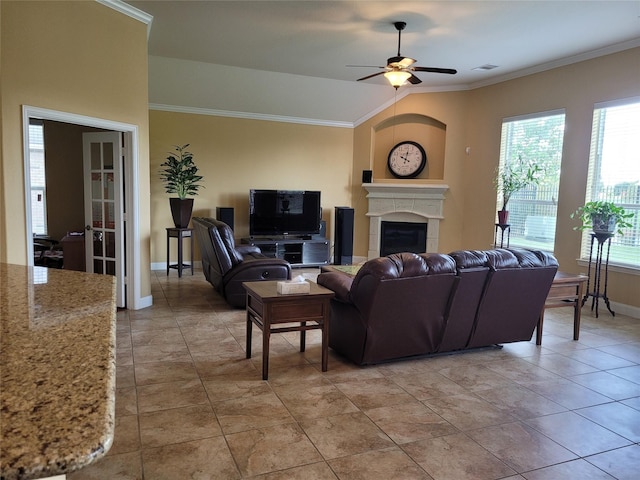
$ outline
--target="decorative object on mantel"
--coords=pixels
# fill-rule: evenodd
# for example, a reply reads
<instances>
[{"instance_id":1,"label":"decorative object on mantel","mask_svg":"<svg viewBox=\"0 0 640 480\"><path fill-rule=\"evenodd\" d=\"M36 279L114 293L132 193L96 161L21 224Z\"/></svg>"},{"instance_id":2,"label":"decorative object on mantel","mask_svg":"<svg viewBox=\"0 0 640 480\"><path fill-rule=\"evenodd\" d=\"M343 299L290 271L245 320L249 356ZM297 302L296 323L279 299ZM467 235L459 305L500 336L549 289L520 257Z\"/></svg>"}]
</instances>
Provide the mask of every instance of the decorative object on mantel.
<instances>
[{"instance_id":1,"label":"decorative object on mantel","mask_svg":"<svg viewBox=\"0 0 640 480\"><path fill-rule=\"evenodd\" d=\"M397 178L407 179L417 177L424 169L427 164L427 157L424 148L416 142L410 141L403 141L394 146L390 151L387 164L389 171Z\"/></svg>"},{"instance_id":2,"label":"decorative object on mantel","mask_svg":"<svg viewBox=\"0 0 640 480\"><path fill-rule=\"evenodd\" d=\"M512 162L508 162L498 168L494 182L502 202L502 207L498 214L498 225L508 225L508 213L507 206L512 194L531 185L536 185L540 182L542 170L540 166L530 161L523 161L522 156L518 156L517 160Z\"/></svg>"},{"instance_id":3,"label":"decorative object on mantel","mask_svg":"<svg viewBox=\"0 0 640 480\"><path fill-rule=\"evenodd\" d=\"M165 184L166 193L177 194L177 197L170 197L170 206L173 219L176 228L187 228L189 224L193 207L193 199L186 196L197 195L198 189L203 186L199 183L203 177L197 174L198 169L193 160L193 154L185 150L190 144L186 144L182 146L174 146L178 154L170 153L165 162L161 164L162 169L160 173L161 178Z\"/></svg>"},{"instance_id":4,"label":"decorative object on mantel","mask_svg":"<svg viewBox=\"0 0 640 480\"><path fill-rule=\"evenodd\" d=\"M611 202L603 201L591 201L580 207L569 216L572 218L577 218L582 221L582 225L573 228L576 230L585 230L591 228L595 234L616 234L623 235L623 228L628 228L633 225L626 220L633 216L633 213L626 213L623 207L618 206Z\"/></svg>"}]
</instances>

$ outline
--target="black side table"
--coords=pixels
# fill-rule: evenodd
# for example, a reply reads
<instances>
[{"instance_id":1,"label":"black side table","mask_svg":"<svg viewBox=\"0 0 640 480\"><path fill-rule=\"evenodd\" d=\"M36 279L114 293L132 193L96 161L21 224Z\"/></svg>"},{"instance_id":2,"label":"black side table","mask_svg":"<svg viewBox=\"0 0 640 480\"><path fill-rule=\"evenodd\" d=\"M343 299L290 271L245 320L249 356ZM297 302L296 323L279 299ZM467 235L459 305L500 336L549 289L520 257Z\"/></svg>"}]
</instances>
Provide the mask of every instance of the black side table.
<instances>
[{"instance_id":1,"label":"black side table","mask_svg":"<svg viewBox=\"0 0 640 480\"><path fill-rule=\"evenodd\" d=\"M166 228L167 234L167 275L168 277L170 268L177 269L179 278L180 276L181 278L183 269L190 268L193 276L193 262L194 264L193 255L194 246L193 235L193 228ZM178 241L178 264L170 264L170 239L175 237ZM190 239L190 264L183 263L183 239L187 238Z\"/></svg>"},{"instance_id":2,"label":"black side table","mask_svg":"<svg viewBox=\"0 0 640 480\"><path fill-rule=\"evenodd\" d=\"M595 312L596 318L598 318L598 306L599 298L603 298L607 308L614 317L615 313L611 308L607 292L609 258L611 239L614 235L613 233L591 233L590 255L588 268L587 291L582 301L583 306L589 296L593 296L591 309ZM603 260L605 264L604 279L604 290L601 294L602 266ZM594 240L597 241L595 261L593 258ZM603 254L605 243L607 248L605 257ZM592 276L592 264L594 269L594 272ZM590 283L593 277L593 285Z\"/></svg>"},{"instance_id":3,"label":"black side table","mask_svg":"<svg viewBox=\"0 0 640 480\"><path fill-rule=\"evenodd\" d=\"M509 248L510 236L510 224L504 224L496 223L495 225L494 244L494 248ZM505 239L505 230L507 234L506 247L504 241ZM500 236L500 242L498 245L498 236Z\"/></svg>"}]
</instances>

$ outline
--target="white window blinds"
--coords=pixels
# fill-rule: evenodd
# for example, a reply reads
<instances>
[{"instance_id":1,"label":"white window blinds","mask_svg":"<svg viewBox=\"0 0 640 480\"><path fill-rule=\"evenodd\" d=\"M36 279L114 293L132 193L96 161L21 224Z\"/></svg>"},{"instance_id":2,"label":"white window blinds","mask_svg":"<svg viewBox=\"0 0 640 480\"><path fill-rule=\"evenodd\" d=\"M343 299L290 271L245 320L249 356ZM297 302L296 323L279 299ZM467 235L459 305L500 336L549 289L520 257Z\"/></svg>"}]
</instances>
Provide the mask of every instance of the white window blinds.
<instances>
[{"instance_id":1,"label":"white window blinds","mask_svg":"<svg viewBox=\"0 0 640 480\"><path fill-rule=\"evenodd\" d=\"M509 212L510 246L519 246L553 251L555 238L557 204L565 120L564 110L553 111L503 119L500 155L500 168L516 162L532 163L541 167L540 182L517 191L511 196L507 208ZM501 200L498 196L496 210L502 209Z\"/></svg>"},{"instance_id":2,"label":"white window blinds","mask_svg":"<svg viewBox=\"0 0 640 480\"><path fill-rule=\"evenodd\" d=\"M612 238L609 259L611 263L640 268L640 97L620 101L597 104L594 109L587 188L585 201L608 201L624 208L627 213L635 213L629 220L633 227L623 229L623 235L616 235ZM591 235L589 231L585 231L582 240L581 257L587 259L590 253Z\"/></svg>"},{"instance_id":3,"label":"white window blinds","mask_svg":"<svg viewBox=\"0 0 640 480\"><path fill-rule=\"evenodd\" d=\"M30 119L29 128L29 159L31 194L31 216L32 230L33 234L43 235L47 235L46 194L45 159L44 152L44 130L42 121Z\"/></svg>"}]
</instances>

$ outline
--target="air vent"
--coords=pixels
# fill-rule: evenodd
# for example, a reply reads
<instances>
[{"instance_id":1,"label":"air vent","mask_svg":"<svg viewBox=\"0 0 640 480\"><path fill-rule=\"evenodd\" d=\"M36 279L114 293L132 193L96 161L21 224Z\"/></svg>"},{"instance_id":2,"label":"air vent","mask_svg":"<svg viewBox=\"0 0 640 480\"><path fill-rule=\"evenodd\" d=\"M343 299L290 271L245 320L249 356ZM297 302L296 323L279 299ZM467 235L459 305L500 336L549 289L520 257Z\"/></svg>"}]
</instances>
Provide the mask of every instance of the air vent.
<instances>
[{"instance_id":1,"label":"air vent","mask_svg":"<svg viewBox=\"0 0 640 480\"><path fill-rule=\"evenodd\" d=\"M479 66L472 69L472 70L477 71L488 71L499 67L497 65L489 64L485 64L480 66Z\"/></svg>"}]
</instances>

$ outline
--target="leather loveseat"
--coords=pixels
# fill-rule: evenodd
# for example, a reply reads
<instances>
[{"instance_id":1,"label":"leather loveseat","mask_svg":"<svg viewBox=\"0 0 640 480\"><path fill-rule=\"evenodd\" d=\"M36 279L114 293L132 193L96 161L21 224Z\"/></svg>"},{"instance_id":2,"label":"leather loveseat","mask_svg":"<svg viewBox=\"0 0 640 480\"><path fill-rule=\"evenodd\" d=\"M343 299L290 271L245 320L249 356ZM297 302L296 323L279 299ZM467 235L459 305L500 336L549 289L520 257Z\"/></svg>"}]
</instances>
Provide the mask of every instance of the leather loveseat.
<instances>
[{"instance_id":1,"label":"leather loveseat","mask_svg":"<svg viewBox=\"0 0 640 480\"><path fill-rule=\"evenodd\" d=\"M233 232L227 224L212 218L194 217L192 221L202 258L202 266L205 277L232 307L244 308L246 304L246 291L242 285L242 282L268 280L286 280L291 278L291 266L286 260L265 257L257 246L241 245L236 246Z\"/></svg>"},{"instance_id":2,"label":"leather loveseat","mask_svg":"<svg viewBox=\"0 0 640 480\"><path fill-rule=\"evenodd\" d=\"M556 259L545 252L520 249L497 249L484 251L457 251L450 254L423 254L401 253L373 259L365 263L354 277L339 271L322 272L316 282L336 292L331 304L330 347L358 365L371 364L401 358L460 350L531 339L558 266Z\"/></svg>"}]
</instances>

